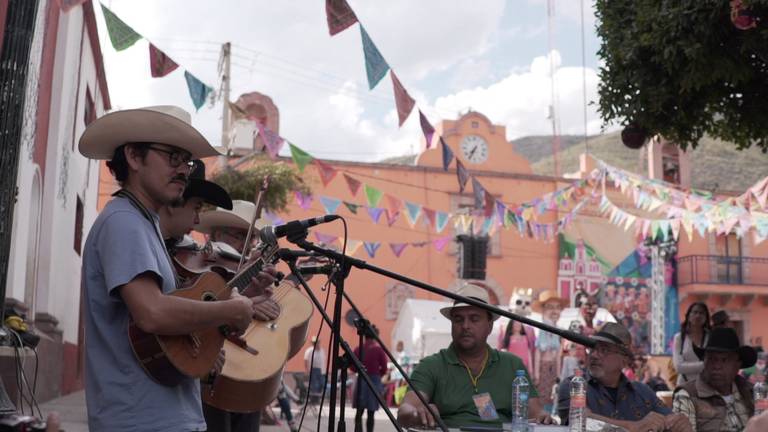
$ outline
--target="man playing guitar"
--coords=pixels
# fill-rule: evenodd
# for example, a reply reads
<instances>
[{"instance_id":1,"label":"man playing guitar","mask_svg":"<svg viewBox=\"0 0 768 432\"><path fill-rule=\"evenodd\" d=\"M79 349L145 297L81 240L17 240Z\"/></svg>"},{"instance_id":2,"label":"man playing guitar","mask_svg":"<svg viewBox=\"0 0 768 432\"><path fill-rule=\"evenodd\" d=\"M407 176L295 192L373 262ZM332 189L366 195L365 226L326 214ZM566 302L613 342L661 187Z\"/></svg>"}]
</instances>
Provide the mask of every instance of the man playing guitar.
<instances>
[{"instance_id":1,"label":"man playing guitar","mask_svg":"<svg viewBox=\"0 0 768 432\"><path fill-rule=\"evenodd\" d=\"M133 324L145 332L160 335L182 335L223 326L244 330L252 321L254 301L233 291L230 299L204 302L168 295L177 289L176 275L158 227L158 211L181 197L186 186L192 159L218 154L202 135L192 127L189 114L177 107L162 106L113 112L91 123L80 138L79 151L88 158L108 160L108 166L122 188L97 217L88 236L83 253L82 280L85 310L86 399L89 418L89 430L114 432L131 431L206 431L201 405L199 381L186 376L175 386L165 386L152 379L136 359L128 335L129 324ZM260 272L251 281L252 288L260 290L274 282L274 275L269 270Z\"/></svg>"}]
</instances>

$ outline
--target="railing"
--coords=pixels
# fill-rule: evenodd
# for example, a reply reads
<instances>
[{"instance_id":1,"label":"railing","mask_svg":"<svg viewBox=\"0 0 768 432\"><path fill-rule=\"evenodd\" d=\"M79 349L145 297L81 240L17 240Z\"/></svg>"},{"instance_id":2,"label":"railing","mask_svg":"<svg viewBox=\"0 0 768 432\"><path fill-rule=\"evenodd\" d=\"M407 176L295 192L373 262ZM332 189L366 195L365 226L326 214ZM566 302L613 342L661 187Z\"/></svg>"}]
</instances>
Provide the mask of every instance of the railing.
<instances>
[{"instance_id":1,"label":"railing","mask_svg":"<svg viewBox=\"0 0 768 432\"><path fill-rule=\"evenodd\" d=\"M683 286L693 284L749 285L764 285L768 287L768 258L720 256L712 255L691 255L677 258L677 286Z\"/></svg>"}]
</instances>

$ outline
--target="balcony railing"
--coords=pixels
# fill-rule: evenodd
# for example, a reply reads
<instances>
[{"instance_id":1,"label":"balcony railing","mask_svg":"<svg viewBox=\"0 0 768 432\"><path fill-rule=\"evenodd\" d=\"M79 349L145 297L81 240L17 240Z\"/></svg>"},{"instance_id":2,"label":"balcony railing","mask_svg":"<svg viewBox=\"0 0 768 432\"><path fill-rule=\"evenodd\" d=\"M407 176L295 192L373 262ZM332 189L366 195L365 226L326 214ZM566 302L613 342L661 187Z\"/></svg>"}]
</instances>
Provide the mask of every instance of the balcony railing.
<instances>
[{"instance_id":1,"label":"balcony railing","mask_svg":"<svg viewBox=\"0 0 768 432\"><path fill-rule=\"evenodd\" d=\"M677 278L678 287L693 284L749 285L764 285L768 287L768 258L720 256L712 255L692 255L688 256L678 257Z\"/></svg>"}]
</instances>

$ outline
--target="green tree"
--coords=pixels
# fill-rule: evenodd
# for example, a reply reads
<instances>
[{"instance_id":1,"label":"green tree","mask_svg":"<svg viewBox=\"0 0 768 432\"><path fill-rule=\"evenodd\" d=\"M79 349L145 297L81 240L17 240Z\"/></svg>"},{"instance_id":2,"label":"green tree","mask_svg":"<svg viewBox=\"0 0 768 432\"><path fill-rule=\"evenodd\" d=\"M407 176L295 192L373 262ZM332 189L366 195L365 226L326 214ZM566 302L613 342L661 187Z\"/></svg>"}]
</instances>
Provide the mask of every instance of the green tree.
<instances>
[{"instance_id":1,"label":"green tree","mask_svg":"<svg viewBox=\"0 0 768 432\"><path fill-rule=\"evenodd\" d=\"M298 191L306 195L311 194L311 189L303 180L294 168L282 162L274 163L270 161L260 160L250 167L240 170L232 168L228 168L218 172L213 176L212 181L220 185L229 192L230 196L234 199L253 201L262 184L265 177L269 175L269 185L263 200L265 210L276 212L285 210L291 193Z\"/></svg>"},{"instance_id":2,"label":"green tree","mask_svg":"<svg viewBox=\"0 0 768 432\"><path fill-rule=\"evenodd\" d=\"M768 27L768 20L758 21L755 28L740 31L731 20L731 6L726 0L596 0L598 24L597 31L602 41L598 54L605 64L600 67L599 112L604 122L622 124L649 134L661 134L683 148L694 147L705 134L731 142L740 150L755 145L768 152ZM745 13L754 18L767 17L768 0L745 0Z\"/></svg>"}]
</instances>

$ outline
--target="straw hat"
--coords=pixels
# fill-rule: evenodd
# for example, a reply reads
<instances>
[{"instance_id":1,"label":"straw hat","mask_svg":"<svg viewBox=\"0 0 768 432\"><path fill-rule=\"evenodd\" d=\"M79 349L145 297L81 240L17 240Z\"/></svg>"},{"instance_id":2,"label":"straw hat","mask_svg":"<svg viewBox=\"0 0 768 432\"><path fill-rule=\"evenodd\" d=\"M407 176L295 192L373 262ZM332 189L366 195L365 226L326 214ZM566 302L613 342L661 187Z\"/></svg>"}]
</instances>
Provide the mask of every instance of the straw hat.
<instances>
[{"instance_id":1,"label":"straw hat","mask_svg":"<svg viewBox=\"0 0 768 432\"><path fill-rule=\"evenodd\" d=\"M549 302L558 302L561 308L567 307L568 301L559 296L555 291L551 290L545 290L539 294L538 299L533 302L531 307L534 311L538 312L542 312L543 305Z\"/></svg>"},{"instance_id":2,"label":"straw hat","mask_svg":"<svg viewBox=\"0 0 768 432\"><path fill-rule=\"evenodd\" d=\"M462 296L471 298L490 305L490 299L487 290L477 285L471 284L466 284L457 291L456 294ZM458 301L455 301L453 306L445 307L440 309L440 313L446 318L451 319L451 313L454 308L470 307L471 305ZM494 321L498 319L499 315L491 313L492 320Z\"/></svg>"},{"instance_id":3,"label":"straw hat","mask_svg":"<svg viewBox=\"0 0 768 432\"><path fill-rule=\"evenodd\" d=\"M83 133L79 142L79 152L89 159L111 160L116 149L122 145L132 142L147 142L163 144L173 146L190 152L194 159L221 155L209 143L206 138L191 125L191 115L180 107L164 105L118 111L106 114L92 122Z\"/></svg>"},{"instance_id":4,"label":"straw hat","mask_svg":"<svg viewBox=\"0 0 768 432\"><path fill-rule=\"evenodd\" d=\"M228 210L220 207L200 214L200 223L195 226L195 230L209 235L214 228L235 228L248 230L256 210L256 206L252 202L241 200L232 200L232 210ZM263 218L257 220L255 224L255 228L260 229L270 224Z\"/></svg>"}]
</instances>

